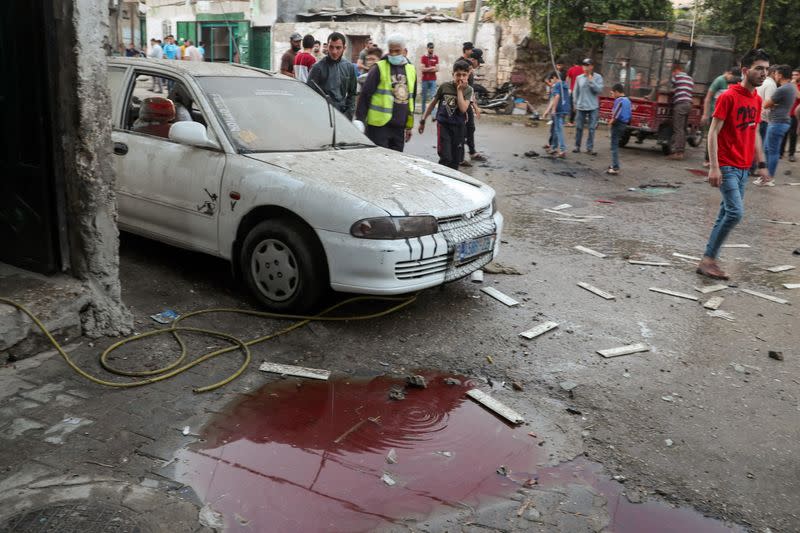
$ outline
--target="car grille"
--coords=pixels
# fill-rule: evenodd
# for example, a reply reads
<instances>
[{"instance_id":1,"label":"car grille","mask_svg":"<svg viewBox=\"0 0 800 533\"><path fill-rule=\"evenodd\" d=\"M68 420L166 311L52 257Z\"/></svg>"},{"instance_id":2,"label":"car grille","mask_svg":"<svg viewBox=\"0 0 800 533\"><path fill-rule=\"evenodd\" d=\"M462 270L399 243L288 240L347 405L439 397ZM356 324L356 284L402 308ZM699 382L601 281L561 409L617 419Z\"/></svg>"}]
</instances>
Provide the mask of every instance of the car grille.
<instances>
[{"instance_id":1,"label":"car grille","mask_svg":"<svg viewBox=\"0 0 800 533\"><path fill-rule=\"evenodd\" d=\"M439 227L439 233L447 243L447 253L424 259L399 262L394 266L397 279L405 280L425 278L429 276L445 274L445 281L452 281L465 276L479 269L491 261L493 253L491 251L473 258L462 264L454 265L454 251L457 244L463 242L488 235L497 234L497 229L491 211L491 206L486 207L463 215L441 218L437 220Z\"/></svg>"}]
</instances>

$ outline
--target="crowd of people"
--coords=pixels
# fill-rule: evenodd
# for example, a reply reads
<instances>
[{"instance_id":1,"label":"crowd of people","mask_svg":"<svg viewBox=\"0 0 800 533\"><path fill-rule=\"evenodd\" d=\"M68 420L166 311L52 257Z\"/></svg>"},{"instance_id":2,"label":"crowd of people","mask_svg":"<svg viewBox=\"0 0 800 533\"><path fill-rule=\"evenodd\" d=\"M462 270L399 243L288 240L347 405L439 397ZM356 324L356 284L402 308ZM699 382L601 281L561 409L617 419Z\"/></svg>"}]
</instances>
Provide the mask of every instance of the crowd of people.
<instances>
[{"instance_id":1,"label":"crowd of people","mask_svg":"<svg viewBox=\"0 0 800 533\"><path fill-rule=\"evenodd\" d=\"M462 55L452 67L452 80L439 84L440 61L433 42L428 43L417 67L410 60L405 36L397 34L387 37L384 50L368 37L355 63L346 59L347 39L342 33L332 32L322 44L312 36L293 33L290 37L290 47L281 57L280 72L306 83L321 94L348 118L363 123L365 134L378 146L401 151L414 133L417 92L421 88L421 118L417 129L422 134L429 116L437 123L439 163L456 169L460 166L471 166L473 161L485 161L486 157L477 150L475 142L476 119L481 115L474 96L475 72L484 63L483 51L469 42L462 43Z\"/></svg>"}]
</instances>

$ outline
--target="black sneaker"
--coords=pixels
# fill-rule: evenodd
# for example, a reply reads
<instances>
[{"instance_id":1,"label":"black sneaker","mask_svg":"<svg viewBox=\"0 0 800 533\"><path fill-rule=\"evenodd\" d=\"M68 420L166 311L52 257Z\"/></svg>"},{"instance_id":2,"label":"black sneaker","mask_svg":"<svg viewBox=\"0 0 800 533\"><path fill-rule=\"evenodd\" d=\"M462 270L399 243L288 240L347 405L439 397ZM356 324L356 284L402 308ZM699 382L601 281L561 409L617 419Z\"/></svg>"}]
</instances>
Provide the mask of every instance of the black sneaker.
<instances>
[{"instance_id":1,"label":"black sneaker","mask_svg":"<svg viewBox=\"0 0 800 533\"><path fill-rule=\"evenodd\" d=\"M581 152L580 148L577 148L572 150L572 153L579 153Z\"/></svg>"},{"instance_id":2,"label":"black sneaker","mask_svg":"<svg viewBox=\"0 0 800 533\"><path fill-rule=\"evenodd\" d=\"M598 155L596 151L591 150L587 150L587 154L592 156L596 156Z\"/></svg>"}]
</instances>

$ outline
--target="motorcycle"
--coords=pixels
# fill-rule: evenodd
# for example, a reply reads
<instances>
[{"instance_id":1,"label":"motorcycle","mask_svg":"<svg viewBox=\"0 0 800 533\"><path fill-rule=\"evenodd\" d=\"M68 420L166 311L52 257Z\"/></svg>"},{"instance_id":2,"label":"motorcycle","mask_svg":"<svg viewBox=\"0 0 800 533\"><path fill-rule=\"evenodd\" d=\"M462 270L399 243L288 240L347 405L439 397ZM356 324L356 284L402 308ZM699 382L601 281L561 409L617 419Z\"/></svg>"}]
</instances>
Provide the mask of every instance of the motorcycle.
<instances>
[{"instance_id":1,"label":"motorcycle","mask_svg":"<svg viewBox=\"0 0 800 533\"><path fill-rule=\"evenodd\" d=\"M491 92L481 85L475 83L474 88L476 103L481 109L488 110L493 110L499 114L512 114L515 106L515 102L514 95L516 91L516 87L510 82L506 82L499 87L493 92Z\"/></svg>"}]
</instances>

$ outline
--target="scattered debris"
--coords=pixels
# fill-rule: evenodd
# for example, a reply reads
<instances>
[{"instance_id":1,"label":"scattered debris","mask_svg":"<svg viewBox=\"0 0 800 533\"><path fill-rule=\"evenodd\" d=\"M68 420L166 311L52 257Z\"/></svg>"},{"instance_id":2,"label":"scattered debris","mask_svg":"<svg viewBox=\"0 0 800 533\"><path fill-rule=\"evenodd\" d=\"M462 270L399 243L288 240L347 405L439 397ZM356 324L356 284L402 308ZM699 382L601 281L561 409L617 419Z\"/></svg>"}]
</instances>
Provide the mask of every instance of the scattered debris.
<instances>
[{"instance_id":1,"label":"scattered debris","mask_svg":"<svg viewBox=\"0 0 800 533\"><path fill-rule=\"evenodd\" d=\"M242 516L237 513L234 513L234 517L237 522L241 525L246 527L250 524L250 520L249 520Z\"/></svg>"},{"instance_id":2,"label":"scattered debris","mask_svg":"<svg viewBox=\"0 0 800 533\"><path fill-rule=\"evenodd\" d=\"M664 289L653 287L648 288L650 291L664 294L676 297L690 300L698 302L699 298L692 295L687 294L669 290L668 289Z\"/></svg>"},{"instance_id":3,"label":"scattered debris","mask_svg":"<svg viewBox=\"0 0 800 533\"><path fill-rule=\"evenodd\" d=\"M667 182L655 182L653 183L642 184L638 187L641 189L656 188L671 188L675 189L680 188L681 184L674 184Z\"/></svg>"},{"instance_id":4,"label":"scattered debris","mask_svg":"<svg viewBox=\"0 0 800 533\"><path fill-rule=\"evenodd\" d=\"M703 304L704 308L712 310L717 310L720 306L724 300L722 297L716 296L711 298Z\"/></svg>"},{"instance_id":5,"label":"scattered debris","mask_svg":"<svg viewBox=\"0 0 800 533\"><path fill-rule=\"evenodd\" d=\"M674 403L675 400L673 396L669 395L665 395L667 396L662 396L661 399L666 402L673 403Z\"/></svg>"},{"instance_id":6,"label":"scattered debris","mask_svg":"<svg viewBox=\"0 0 800 533\"><path fill-rule=\"evenodd\" d=\"M588 220L583 218L576 218L572 217L574 218L556 218L553 220L558 221L575 222L579 222L583 223L584 222L588 222Z\"/></svg>"},{"instance_id":7,"label":"scattered debris","mask_svg":"<svg viewBox=\"0 0 800 533\"><path fill-rule=\"evenodd\" d=\"M800 283L786 283L782 285L784 286L783 287L787 289L796 289L800 288Z\"/></svg>"},{"instance_id":8,"label":"scattered debris","mask_svg":"<svg viewBox=\"0 0 800 533\"><path fill-rule=\"evenodd\" d=\"M573 207L573 206L567 203L564 203L552 208L550 208L554 211L559 211Z\"/></svg>"},{"instance_id":9,"label":"scattered debris","mask_svg":"<svg viewBox=\"0 0 800 533\"><path fill-rule=\"evenodd\" d=\"M647 266L661 266L659 267L671 266L672 264L668 262L645 261L635 260L629 260L628 262L629 264Z\"/></svg>"},{"instance_id":10,"label":"scattered debris","mask_svg":"<svg viewBox=\"0 0 800 533\"><path fill-rule=\"evenodd\" d=\"M610 200L604 199L596 199L595 202L605 204L614 204L615 202Z\"/></svg>"},{"instance_id":11,"label":"scattered debris","mask_svg":"<svg viewBox=\"0 0 800 533\"><path fill-rule=\"evenodd\" d=\"M426 389L427 388L427 384L426 380L423 376L419 375L411 375L406 377L406 382L408 386Z\"/></svg>"},{"instance_id":12,"label":"scattered debris","mask_svg":"<svg viewBox=\"0 0 800 533\"><path fill-rule=\"evenodd\" d=\"M624 483L626 481L626 477L622 475L616 475L611 478L620 483Z\"/></svg>"},{"instance_id":13,"label":"scattered debris","mask_svg":"<svg viewBox=\"0 0 800 533\"><path fill-rule=\"evenodd\" d=\"M603 258L607 257L607 255L596 251L586 247L579 245L573 247L575 249L582 252L599 258Z\"/></svg>"},{"instance_id":14,"label":"scattered debris","mask_svg":"<svg viewBox=\"0 0 800 533\"><path fill-rule=\"evenodd\" d=\"M650 347L643 343L637 343L637 344L602 350L598 350L597 353L606 358L609 358L627 355L635 353L650 351Z\"/></svg>"},{"instance_id":15,"label":"scattered debris","mask_svg":"<svg viewBox=\"0 0 800 533\"><path fill-rule=\"evenodd\" d=\"M722 248L751 248L751 246L747 244L724 244L723 243Z\"/></svg>"},{"instance_id":16,"label":"scattered debris","mask_svg":"<svg viewBox=\"0 0 800 533\"><path fill-rule=\"evenodd\" d=\"M779 361L784 361L784 357L782 352L780 351L769 350L768 355L769 358Z\"/></svg>"},{"instance_id":17,"label":"scattered debris","mask_svg":"<svg viewBox=\"0 0 800 533\"><path fill-rule=\"evenodd\" d=\"M579 415L578 416L583 414L582 411L572 407L567 407L565 410L570 414L577 415Z\"/></svg>"},{"instance_id":18,"label":"scattered debris","mask_svg":"<svg viewBox=\"0 0 800 533\"><path fill-rule=\"evenodd\" d=\"M766 268L766 270L773 273L777 273L795 269L796 267L792 265L780 265L778 266L777 266Z\"/></svg>"},{"instance_id":19,"label":"scattered debris","mask_svg":"<svg viewBox=\"0 0 800 533\"><path fill-rule=\"evenodd\" d=\"M547 321L527 331L520 333L519 336L531 340L558 327L557 322Z\"/></svg>"},{"instance_id":20,"label":"scattered debris","mask_svg":"<svg viewBox=\"0 0 800 533\"><path fill-rule=\"evenodd\" d=\"M280 364L278 363L263 362L259 368L260 371L284 375L302 377L321 380L328 380L330 376L331 372L327 370L316 369L304 367Z\"/></svg>"},{"instance_id":21,"label":"scattered debris","mask_svg":"<svg viewBox=\"0 0 800 533\"><path fill-rule=\"evenodd\" d=\"M199 511L198 520L200 524L206 527L222 531L225 526L223 515L215 511L211 507L207 502Z\"/></svg>"},{"instance_id":22,"label":"scattered debris","mask_svg":"<svg viewBox=\"0 0 800 533\"><path fill-rule=\"evenodd\" d=\"M712 317L719 318L733 322L735 320L734 316L730 313L723 310L715 310L711 311L707 311L707 315Z\"/></svg>"},{"instance_id":23,"label":"scattered debris","mask_svg":"<svg viewBox=\"0 0 800 533\"><path fill-rule=\"evenodd\" d=\"M672 439L665 439L665 441L664 441L666 446L669 447L673 446L674 443L673 443Z\"/></svg>"},{"instance_id":24,"label":"scattered debris","mask_svg":"<svg viewBox=\"0 0 800 533\"><path fill-rule=\"evenodd\" d=\"M405 399L405 394L404 390L400 389L391 389L388 394L388 399L393 400L400 401Z\"/></svg>"},{"instance_id":25,"label":"scattered debris","mask_svg":"<svg viewBox=\"0 0 800 533\"><path fill-rule=\"evenodd\" d=\"M488 264L483 267L483 271L486 273L493 274L516 275L522 275L516 268L505 266L497 262L493 262Z\"/></svg>"},{"instance_id":26,"label":"scattered debris","mask_svg":"<svg viewBox=\"0 0 800 533\"><path fill-rule=\"evenodd\" d=\"M151 319L161 324L168 324L172 322L177 319L180 315L176 311L168 309L156 314L150 316Z\"/></svg>"},{"instance_id":27,"label":"scattered debris","mask_svg":"<svg viewBox=\"0 0 800 533\"><path fill-rule=\"evenodd\" d=\"M182 435L187 436L190 434L190 426L185 426L182 430Z\"/></svg>"},{"instance_id":28,"label":"scattered debris","mask_svg":"<svg viewBox=\"0 0 800 533\"><path fill-rule=\"evenodd\" d=\"M512 383L512 388L516 391L522 391L524 390L523 386L519 382L515 381L513 382Z\"/></svg>"},{"instance_id":29,"label":"scattered debris","mask_svg":"<svg viewBox=\"0 0 800 533\"><path fill-rule=\"evenodd\" d=\"M396 450L393 448L391 449L390 449L386 457L386 462L389 464L396 464L398 463L398 459Z\"/></svg>"},{"instance_id":30,"label":"scattered debris","mask_svg":"<svg viewBox=\"0 0 800 533\"><path fill-rule=\"evenodd\" d=\"M486 358L488 363L493 364L494 364L494 361L492 356L491 355L487 355Z\"/></svg>"},{"instance_id":31,"label":"scattered debris","mask_svg":"<svg viewBox=\"0 0 800 533\"><path fill-rule=\"evenodd\" d=\"M583 282L578 282L577 285L583 288L588 291L593 293L607 300L611 300L615 299L615 296L609 293L591 285L587 283Z\"/></svg>"},{"instance_id":32,"label":"scattered debris","mask_svg":"<svg viewBox=\"0 0 800 533\"><path fill-rule=\"evenodd\" d=\"M432 453L443 456L449 458L453 457L453 453L449 451L437 451Z\"/></svg>"},{"instance_id":33,"label":"scattered debris","mask_svg":"<svg viewBox=\"0 0 800 533\"><path fill-rule=\"evenodd\" d=\"M519 302L510 297L493 287L483 287L481 291L510 307L519 305Z\"/></svg>"},{"instance_id":34,"label":"scattered debris","mask_svg":"<svg viewBox=\"0 0 800 533\"><path fill-rule=\"evenodd\" d=\"M765 220L770 223L782 225L789 225L800 226L800 222L786 221L784 221L770 219Z\"/></svg>"},{"instance_id":35,"label":"scattered debris","mask_svg":"<svg viewBox=\"0 0 800 533\"><path fill-rule=\"evenodd\" d=\"M736 372L739 373L747 373L747 372L746 368L742 365L736 363L732 363L731 365Z\"/></svg>"},{"instance_id":36,"label":"scattered debris","mask_svg":"<svg viewBox=\"0 0 800 533\"><path fill-rule=\"evenodd\" d=\"M506 477L509 475L509 471L507 467L503 465L501 465L501 466L497 468L496 473L502 476Z\"/></svg>"},{"instance_id":37,"label":"scattered debris","mask_svg":"<svg viewBox=\"0 0 800 533\"><path fill-rule=\"evenodd\" d=\"M675 257L691 260L696 261L700 261L702 258L674 252L672 255Z\"/></svg>"},{"instance_id":38,"label":"scattered debris","mask_svg":"<svg viewBox=\"0 0 800 533\"><path fill-rule=\"evenodd\" d=\"M460 380L453 378L444 378L444 383L451 386L455 386L455 385L459 386L462 384Z\"/></svg>"},{"instance_id":39,"label":"scattered debris","mask_svg":"<svg viewBox=\"0 0 800 533\"><path fill-rule=\"evenodd\" d=\"M477 283L482 283L484 280L484 274L483 270L478 270L474 272L473 272L470 278L472 282Z\"/></svg>"},{"instance_id":40,"label":"scattered debris","mask_svg":"<svg viewBox=\"0 0 800 533\"><path fill-rule=\"evenodd\" d=\"M729 288L728 285L720 284L715 285L700 287L695 287L695 290L703 294L707 294L715 292Z\"/></svg>"},{"instance_id":41,"label":"scattered debris","mask_svg":"<svg viewBox=\"0 0 800 533\"><path fill-rule=\"evenodd\" d=\"M686 170L694 175L706 177L708 174L708 170L698 169L687 168Z\"/></svg>"},{"instance_id":42,"label":"scattered debris","mask_svg":"<svg viewBox=\"0 0 800 533\"><path fill-rule=\"evenodd\" d=\"M471 398L502 417L514 424L520 424L524 422L524 419L521 415L485 393L477 389L470 389L466 394Z\"/></svg>"},{"instance_id":43,"label":"scattered debris","mask_svg":"<svg viewBox=\"0 0 800 533\"><path fill-rule=\"evenodd\" d=\"M386 485L391 486L395 486L396 482L388 473L384 473L381 479Z\"/></svg>"},{"instance_id":44,"label":"scattered debris","mask_svg":"<svg viewBox=\"0 0 800 533\"><path fill-rule=\"evenodd\" d=\"M776 303L783 304L789 304L788 300L783 299L769 295L755 291L747 289L741 289L741 291L747 294L771 301Z\"/></svg>"},{"instance_id":45,"label":"scattered debris","mask_svg":"<svg viewBox=\"0 0 800 533\"><path fill-rule=\"evenodd\" d=\"M578 385L578 384L572 381L566 380L567 381L560 382L559 385L561 389L567 392L572 392Z\"/></svg>"}]
</instances>

